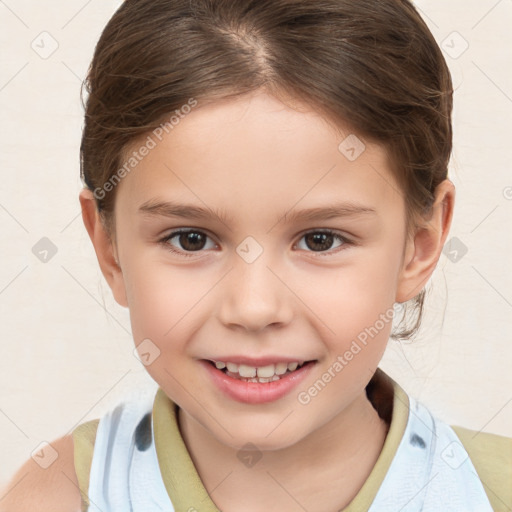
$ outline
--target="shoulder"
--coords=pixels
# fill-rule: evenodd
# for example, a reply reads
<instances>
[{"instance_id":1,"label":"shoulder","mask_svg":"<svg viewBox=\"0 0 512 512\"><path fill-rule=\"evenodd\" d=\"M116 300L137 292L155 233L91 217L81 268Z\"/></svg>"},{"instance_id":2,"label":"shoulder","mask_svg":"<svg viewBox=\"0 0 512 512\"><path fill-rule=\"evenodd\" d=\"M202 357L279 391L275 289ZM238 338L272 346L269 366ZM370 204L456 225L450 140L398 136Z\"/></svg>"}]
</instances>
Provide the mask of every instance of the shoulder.
<instances>
[{"instance_id":1,"label":"shoulder","mask_svg":"<svg viewBox=\"0 0 512 512\"><path fill-rule=\"evenodd\" d=\"M0 494L4 497L0 501L0 512L24 512L28 510L38 510L38 512L81 512L81 497L74 465L74 447L73 436L70 434L53 441L45 448L24 463ZM55 458L49 465L35 461L39 455L43 461L46 456L48 462Z\"/></svg>"},{"instance_id":2,"label":"shoulder","mask_svg":"<svg viewBox=\"0 0 512 512\"><path fill-rule=\"evenodd\" d=\"M469 456L485 489L491 503L495 511L507 511L512 509L512 438L484 432L475 431L457 426L451 426Z\"/></svg>"}]
</instances>

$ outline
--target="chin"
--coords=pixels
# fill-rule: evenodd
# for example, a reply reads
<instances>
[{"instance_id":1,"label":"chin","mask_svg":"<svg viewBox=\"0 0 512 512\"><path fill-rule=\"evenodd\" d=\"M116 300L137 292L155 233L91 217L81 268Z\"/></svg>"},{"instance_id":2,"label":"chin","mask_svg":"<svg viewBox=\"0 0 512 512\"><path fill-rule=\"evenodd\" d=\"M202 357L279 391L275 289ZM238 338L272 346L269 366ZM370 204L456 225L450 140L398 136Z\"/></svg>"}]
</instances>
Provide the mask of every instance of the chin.
<instances>
[{"instance_id":1,"label":"chin","mask_svg":"<svg viewBox=\"0 0 512 512\"><path fill-rule=\"evenodd\" d=\"M283 429L281 433L272 432L273 428L263 430L261 429L244 429L238 434L232 430L230 431L233 436L224 436L219 441L229 446L233 449L242 451L251 449L262 451L271 451L282 450L294 445L302 439L308 434L300 435L298 432L295 436L288 430Z\"/></svg>"}]
</instances>

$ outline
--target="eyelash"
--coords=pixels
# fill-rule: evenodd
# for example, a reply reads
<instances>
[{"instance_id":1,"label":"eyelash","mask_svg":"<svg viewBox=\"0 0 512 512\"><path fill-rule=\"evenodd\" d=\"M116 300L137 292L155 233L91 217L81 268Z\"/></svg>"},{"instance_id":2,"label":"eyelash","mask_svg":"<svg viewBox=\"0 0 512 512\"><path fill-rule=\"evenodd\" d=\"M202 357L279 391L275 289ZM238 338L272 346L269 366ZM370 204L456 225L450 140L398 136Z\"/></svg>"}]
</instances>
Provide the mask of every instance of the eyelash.
<instances>
[{"instance_id":1,"label":"eyelash","mask_svg":"<svg viewBox=\"0 0 512 512\"><path fill-rule=\"evenodd\" d=\"M335 237L339 241L343 242L344 244L334 250L326 251L306 251L323 257L335 254L351 246L356 245L355 242L345 237L334 231L327 229L323 230L312 230L305 233L298 239L300 240L309 234L323 234ZM192 233L199 233L205 235L210 238L207 234L199 230L189 229L187 230L178 230L171 233L158 241L164 248L172 253L185 257L193 257L195 253L203 252L203 250L195 251L184 251L178 250L169 244L169 241L181 234Z\"/></svg>"}]
</instances>

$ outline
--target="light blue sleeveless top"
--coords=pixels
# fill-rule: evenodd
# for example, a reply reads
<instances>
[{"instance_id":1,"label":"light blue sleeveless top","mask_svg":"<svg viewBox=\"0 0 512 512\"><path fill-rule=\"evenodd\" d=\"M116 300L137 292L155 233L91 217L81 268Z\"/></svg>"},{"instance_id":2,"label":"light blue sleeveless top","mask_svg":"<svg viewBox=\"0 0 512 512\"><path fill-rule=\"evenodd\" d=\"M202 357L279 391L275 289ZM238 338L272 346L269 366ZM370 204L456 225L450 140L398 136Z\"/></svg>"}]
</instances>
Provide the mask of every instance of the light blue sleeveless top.
<instances>
[{"instance_id":1,"label":"light blue sleeveless top","mask_svg":"<svg viewBox=\"0 0 512 512\"><path fill-rule=\"evenodd\" d=\"M433 417L426 407L409 396L410 407L406 428L390 467L368 512L493 512L483 486L465 449L451 427ZM123 403L101 418L98 426L90 475L88 512L171 512L175 510L166 490L160 471L154 441L155 437L152 416L152 404L148 401ZM175 512L194 512L193 506L189 511L181 510Z\"/></svg>"}]
</instances>

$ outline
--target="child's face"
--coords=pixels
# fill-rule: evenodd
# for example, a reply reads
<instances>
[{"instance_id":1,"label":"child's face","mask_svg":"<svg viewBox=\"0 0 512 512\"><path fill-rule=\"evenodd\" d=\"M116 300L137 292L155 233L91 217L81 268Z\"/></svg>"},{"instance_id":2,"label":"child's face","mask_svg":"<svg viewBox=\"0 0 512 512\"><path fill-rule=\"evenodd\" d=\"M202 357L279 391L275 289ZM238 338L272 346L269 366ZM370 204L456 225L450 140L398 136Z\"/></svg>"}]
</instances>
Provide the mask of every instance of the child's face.
<instances>
[{"instance_id":1,"label":"child's face","mask_svg":"<svg viewBox=\"0 0 512 512\"><path fill-rule=\"evenodd\" d=\"M192 110L118 185L116 204L116 243L122 274L123 291L115 297L129 307L135 344L150 340L147 358L153 360L146 369L172 400L223 443L238 448L250 441L263 449L290 446L345 411L363 392L381 358L391 330L392 304L412 298L400 289L404 253L409 254L405 238L405 209L403 197L388 167L384 150L372 144L353 162L337 147L351 132L339 134L316 114L294 111L264 93ZM244 403L218 389L202 360L225 360L229 356L284 358L296 362L316 360L304 379L282 397L262 403ZM221 222L214 214L201 218L166 217L140 212L140 206L153 202L171 202L224 212L227 219ZM292 220L294 212L350 202L374 210L343 217ZM175 237L164 244L158 241L181 227L201 233L204 238ZM352 244L327 236L324 241L318 232L329 229L347 238ZM171 253L171 246L182 254Z\"/></svg>"}]
</instances>

